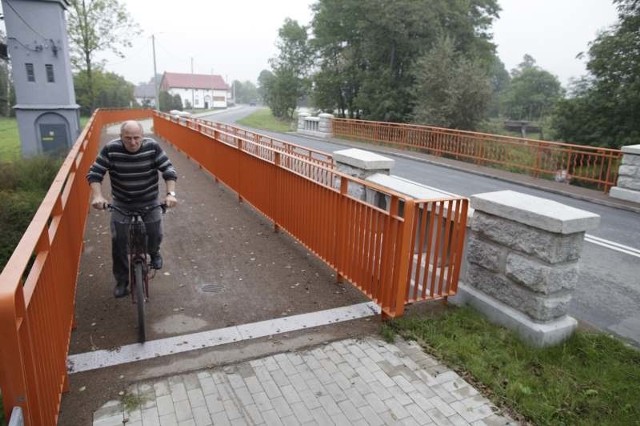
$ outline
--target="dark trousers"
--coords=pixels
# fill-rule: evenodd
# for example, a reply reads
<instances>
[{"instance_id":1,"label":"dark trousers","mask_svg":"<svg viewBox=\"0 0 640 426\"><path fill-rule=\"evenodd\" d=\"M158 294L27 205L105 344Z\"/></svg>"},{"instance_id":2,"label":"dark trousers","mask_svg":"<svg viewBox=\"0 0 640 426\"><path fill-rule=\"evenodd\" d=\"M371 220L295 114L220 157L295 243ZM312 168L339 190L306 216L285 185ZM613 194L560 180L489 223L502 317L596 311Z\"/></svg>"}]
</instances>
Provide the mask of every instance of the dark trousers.
<instances>
[{"instance_id":1,"label":"dark trousers","mask_svg":"<svg viewBox=\"0 0 640 426\"><path fill-rule=\"evenodd\" d=\"M129 219L114 209L111 214L112 257L112 270L116 282L129 282L128 246L128 235ZM148 253L156 254L159 250L163 235L162 230L162 215L160 209L153 209L144 219L147 236L147 245ZM127 206L119 206L126 210Z\"/></svg>"}]
</instances>

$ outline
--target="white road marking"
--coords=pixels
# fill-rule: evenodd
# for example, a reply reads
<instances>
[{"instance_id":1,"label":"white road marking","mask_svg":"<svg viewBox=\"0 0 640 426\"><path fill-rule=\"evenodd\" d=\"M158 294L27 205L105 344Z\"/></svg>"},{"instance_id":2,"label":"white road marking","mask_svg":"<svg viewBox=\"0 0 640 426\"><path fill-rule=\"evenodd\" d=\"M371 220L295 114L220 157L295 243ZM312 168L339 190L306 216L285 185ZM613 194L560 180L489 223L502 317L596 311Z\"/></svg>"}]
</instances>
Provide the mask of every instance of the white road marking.
<instances>
[{"instance_id":1,"label":"white road marking","mask_svg":"<svg viewBox=\"0 0 640 426\"><path fill-rule=\"evenodd\" d=\"M640 258L640 250L627 246L587 234L585 236L585 241L616 251L636 257Z\"/></svg>"},{"instance_id":2,"label":"white road marking","mask_svg":"<svg viewBox=\"0 0 640 426\"><path fill-rule=\"evenodd\" d=\"M102 368L195 350L213 347L225 344L290 332L377 315L381 313L379 306L372 302L358 304L321 311L285 317L248 324L173 337L123 346L116 350L101 350L78 354L70 355L67 361L67 367L70 374Z\"/></svg>"}]
</instances>

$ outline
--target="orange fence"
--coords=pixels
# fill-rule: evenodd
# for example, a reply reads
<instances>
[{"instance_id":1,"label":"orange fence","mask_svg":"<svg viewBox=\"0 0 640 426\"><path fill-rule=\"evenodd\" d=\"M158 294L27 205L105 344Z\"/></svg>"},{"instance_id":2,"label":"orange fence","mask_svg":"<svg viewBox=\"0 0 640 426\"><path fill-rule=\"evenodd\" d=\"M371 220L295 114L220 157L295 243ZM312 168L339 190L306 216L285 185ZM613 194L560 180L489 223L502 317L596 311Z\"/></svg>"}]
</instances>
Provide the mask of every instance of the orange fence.
<instances>
[{"instance_id":1,"label":"orange fence","mask_svg":"<svg viewBox=\"0 0 640 426\"><path fill-rule=\"evenodd\" d=\"M0 386L6 419L14 406L21 406L26 425L56 425L62 393L68 389L67 368L66 363L74 317L76 281L83 244L83 236L89 205L89 188L85 176L97 153L102 127L108 123L131 119L147 118L151 116L151 110L103 110L95 113L71 149L29 226L0 276Z\"/></svg>"},{"instance_id":2,"label":"orange fence","mask_svg":"<svg viewBox=\"0 0 640 426\"><path fill-rule=\"evenodd\" d=\"M390 144L431 154L503 169L513 172L529 174L536 177L548 179L556 178L602 189L606 192L616 184L618 169L622 155L620 150L486 134L425 126L337 118L332 120L333 133L335 137Z\"/></svg>"},{"instance_id":3,"label":"orange fence","mask_svg":"<svg viewBox=\"0 0 640 426\"><path fill-rule=\"evenodd\" d=\"M446 197L430 200L416 200L387 188L343 174L304 155L298 157L296 147L286 150L263 144L254 136L244 137L241 129L185 119L176 119L157 113L154 118L155 132L180 150L271 220L276 228L282 228L337 271L338 275L345 278L380 305L385 315L392 317L402 315L406 302L443 298L455 294L462 259L468 200L461 197Z\"/></svg>"}]
</instances>

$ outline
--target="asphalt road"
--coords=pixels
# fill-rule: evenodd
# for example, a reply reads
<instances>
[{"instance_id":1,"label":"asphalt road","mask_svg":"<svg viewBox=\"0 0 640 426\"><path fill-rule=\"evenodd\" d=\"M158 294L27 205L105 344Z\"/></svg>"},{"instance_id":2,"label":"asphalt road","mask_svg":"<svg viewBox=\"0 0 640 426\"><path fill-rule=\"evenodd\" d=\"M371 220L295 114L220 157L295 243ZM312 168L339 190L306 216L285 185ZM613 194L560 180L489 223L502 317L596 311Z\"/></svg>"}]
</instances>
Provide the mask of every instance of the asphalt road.
<instances>
[{"instance_id":1,"label":"asphalt road","mask_svg":"<svg viewBox=\"0 0 640 426\"><path fill-rule=\"evenodd\" d=\"M468 172L462 169L455 169L404 157L393 156L395 163L392 174L426 185L464 196L502 190L512 190L552 200L601 215L600 227L589 232L585 241L580 267L579 283L570 306L570 314L582 322L602 330L630 340L635 345L640 346L640 214L530 187ZM326 152L331 152L352 147L347 142L343 144L305 137L292 133L285 134L259 131L275 138ZM231 123L255 111L257 107L241 107L199 118L214 121Z\"/></svg>"}]
</instances>

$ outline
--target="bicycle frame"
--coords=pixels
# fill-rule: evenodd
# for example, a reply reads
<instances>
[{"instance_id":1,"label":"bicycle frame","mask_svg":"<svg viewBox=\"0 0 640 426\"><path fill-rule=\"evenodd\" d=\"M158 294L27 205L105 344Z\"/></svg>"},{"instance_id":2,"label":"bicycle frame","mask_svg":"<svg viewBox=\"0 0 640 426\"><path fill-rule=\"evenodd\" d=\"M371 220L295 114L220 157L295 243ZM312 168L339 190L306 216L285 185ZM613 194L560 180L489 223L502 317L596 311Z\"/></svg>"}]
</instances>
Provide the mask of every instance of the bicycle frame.
<instances>
[{"instance_id":1,"label":"bicycle frame","mask_svg":"<svg viewBox=\"0 0 640 426\"><path fill-rule=\"evenodd\" d=\"M160 204L156 205L140 210L128 211L108 203L107 209L117 211L129 219L128 226L129 281L131 288L132 303L137 305L139 342L143 344L146 339L145 322L145 304L149 299L149 290L150 268L148 260L148 239L144 217L157 207L161 208L164 214L166 210L166 204Z\"/></svg>"}]
</instances>

